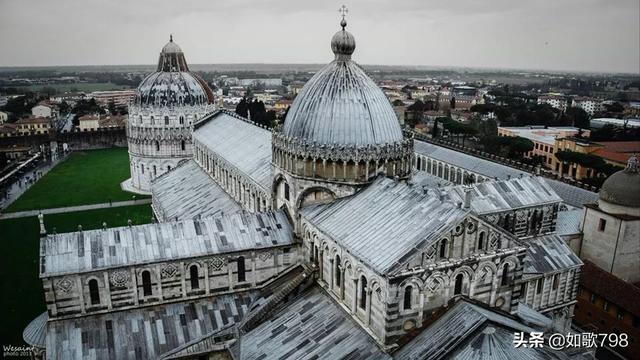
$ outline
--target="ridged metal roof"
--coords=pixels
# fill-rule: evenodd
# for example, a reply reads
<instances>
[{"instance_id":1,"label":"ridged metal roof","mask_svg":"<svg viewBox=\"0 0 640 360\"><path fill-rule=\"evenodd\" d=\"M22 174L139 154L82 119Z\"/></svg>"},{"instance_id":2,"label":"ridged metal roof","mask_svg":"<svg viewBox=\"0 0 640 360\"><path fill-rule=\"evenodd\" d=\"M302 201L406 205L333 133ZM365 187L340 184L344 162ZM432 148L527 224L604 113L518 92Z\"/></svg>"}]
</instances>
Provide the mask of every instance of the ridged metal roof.
<instances>
[{"instance_id":1,"label":"ridged metal roof","mask_svg":"<svg viewBox=\"0 0 640 360\"><path fill-rule=\"evenodd\" d=\"M46 336L46 359L162 359L164 354L194 340L216 332L240 321L253 301L259 296L256 291L249 290L241 293L219 295L195 300L161 304L130 309L55 321L50 322Z\"/></svg>"},{"instance_id":2,"label":"ridged metal roof","mask_svg":"<svg viewBox=\"0 0 640 360\"><path fill-rule=\"evenodd\" d=\"M551 234L529 239L522 242L527 248L527 252L524 261L524 274L539 274L563 271L580 266L582 262L559 235Z\"/></svg>"},{"instance_id":3,"label":"ridged metal roof","mask_svg":"<svg viewBox=\"0 0 640 360\"><path fill-rule=\"evenodd\" d=\"M441 233L448 227L461 220L468 214L468 210L460 209L453 201L441 200L436 191L424 191L421 183L409 183L381 177L369 186L352 196L324 205L310 206L301 210L302 216L324 233L345 248L378 273L385 274L393 270L395 265L400 264L405 256L440 239Z\"/></svg>"},{"instance_id":4,"label":"ridged metal roof","mask_svg":"<svg viewBox=\"0 0 640 360\"><path fill-rule=\"evenodd\" d=\"M316 286L310 289L292 301L279 308L263 323L242 337L241 344L240 358L244 360L277 359L392 359L388 355L381 351L372 338L330 298Z\"/></svg>"},{"instance_id":5,"label":"ridged metal roof","mask_svg":"<svg viewBox=\"0 0 640 360\"><path fill-rule=\"evenodd\" d=\"M350 57L347 53L355 48L355 41L352 35L342 30L335 35L332 44L337 59L324 67L309 80L294 101L288 113L284 124L283 133L287 136L321 144L356 144L360 145L402 142L403 136L398 119L389 101L381 90ZM344 43L336 44L336 37Z\"/></svg>"},{"instance_id":6,"label":"ridged metal roof","mask_svg":"<svg viewBox=\"0 0 640 360\"><path fill-rule=\"evenodd\" d=\"M192 159L170 171L152 182L152 190L154 210L160 221L167 221L192 219L197 216L202 218L234 213L242 210L241 206L237 203Z\"/></svg>"},{"instance_id":7,"label":"ridged metal roof","mask_svg":"<svg viewBox=\"0 0 640 360\"><path fill-rule=\"evenodd\" d=\"M243 250L288 245L293 243L293 230L283 211L256 214L240 213L199 220L190 220L93 230L51 235L41 240L40 249L40 273L41 277L63 274L84 272L116 267L132 266L137 264L172 261L178 259L233 252Z\"/></svg>"},{"instance_id":8,"label":"ridged metal roof","mask_svg":"<svg viewBox=\"0 0 640 360\"><path fill-rule=\"evenodd\" d=\"M471 188L472 195L471 202L471 208L473 212L479 215L546 204L560 203L562 200L547 183L544 178L528 176L522 178L518 178L507 180L489 181L473 184ZM464 192L464 186L460 185L451 188L450 195L453 201L463 203L465 195Z\"/></svg>"},{"instance_id":9,"label":"ridged metal roof","mask_svg":"<svg viewBox=\"0 0 640 360\"><path fill-rule=\"evenodd\" d=\"M272 142L272 136L271 132L235 115L223 111L219 111L198 123L192 137L217 154L270 194L272 175L271 162Z\"/></svg>"},{"instance_id":10,"label":"ridged metal roof","mask_svg":"<svg viewBox=\"0 0 640 360\"><path fill-rule=\"evenodd\" d=\"M416 154L427 156L444 162L485 176L491 178L505 179L517 177L521 175L528 175L523 171L491 161L453 150L440 146L417 140L414 140L414 146ZM577 207L582 207L586 204L596 202L598 198L598 194L575 186L551 179L545 178L544 180L562 199L567 204Z\"/></svg>"}]
</instances>

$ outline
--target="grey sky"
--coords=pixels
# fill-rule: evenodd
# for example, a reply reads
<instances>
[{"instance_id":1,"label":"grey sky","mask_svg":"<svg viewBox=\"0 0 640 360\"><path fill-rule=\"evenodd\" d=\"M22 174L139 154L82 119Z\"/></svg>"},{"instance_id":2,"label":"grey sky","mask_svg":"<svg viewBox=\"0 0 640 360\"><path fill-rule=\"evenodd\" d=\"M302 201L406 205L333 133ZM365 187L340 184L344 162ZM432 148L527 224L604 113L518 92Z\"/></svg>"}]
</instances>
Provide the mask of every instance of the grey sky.
<instances>
[{"instance_id":1,"label":"grey sky","mask_svg":"<svg viewBox=\"0 0 640 360\"><path fill-rule=\"evenodd\" d=\"M189 63L323 63L331 59L330 38L339 28L339 15L337 10L344 1L274 0L183 0L177 1L135 0L0 0L0 41L4 49L0 54L0 66L135 64L154 64L159 51L172 32L176 42L184 49ZM348 27L358 41L354 59L362 64L468 66L640 73L640 0L358 0L349 2Z\"/></svg>"}]
</instances>

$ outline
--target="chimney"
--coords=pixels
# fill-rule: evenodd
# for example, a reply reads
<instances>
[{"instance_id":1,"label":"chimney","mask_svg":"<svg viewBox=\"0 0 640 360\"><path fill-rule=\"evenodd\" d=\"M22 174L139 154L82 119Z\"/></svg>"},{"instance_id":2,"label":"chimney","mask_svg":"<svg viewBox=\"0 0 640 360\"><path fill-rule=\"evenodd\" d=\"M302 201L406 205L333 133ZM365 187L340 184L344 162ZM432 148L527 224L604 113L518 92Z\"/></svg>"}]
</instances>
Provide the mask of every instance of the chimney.
<instances>
[{"instance_id":1,"label":"chimney","mask_svg":"<svg viewBox=\"0 0 640 360\"><path fill-rule=\"evenodd\" d=\"M464 190L464 204L463 208L465 209L469 209L471 204L472 196L472 188L470 187L465 187Z\"/></svg>"}]
</instances>

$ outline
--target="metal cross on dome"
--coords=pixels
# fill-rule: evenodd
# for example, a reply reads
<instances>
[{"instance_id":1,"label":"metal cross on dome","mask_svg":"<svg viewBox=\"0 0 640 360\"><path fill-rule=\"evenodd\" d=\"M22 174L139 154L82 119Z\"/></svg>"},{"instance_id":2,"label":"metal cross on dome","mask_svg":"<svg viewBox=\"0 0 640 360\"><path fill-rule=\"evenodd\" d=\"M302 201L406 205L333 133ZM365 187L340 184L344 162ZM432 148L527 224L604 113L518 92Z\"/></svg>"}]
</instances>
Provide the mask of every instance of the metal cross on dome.
<instances>
[{"instance_id":1,"label":"metal cross on dome","mask_svg":"<svg viewBox=\"0 0 640 360\"><path fill-rule=\"evenodd\" d=\"M342 15L342 19L344 20L346 15L348 12L348 7L347 9L346 5L342 5L340 9L338 10L341 14Z\"/></svg>"}]
</instances>

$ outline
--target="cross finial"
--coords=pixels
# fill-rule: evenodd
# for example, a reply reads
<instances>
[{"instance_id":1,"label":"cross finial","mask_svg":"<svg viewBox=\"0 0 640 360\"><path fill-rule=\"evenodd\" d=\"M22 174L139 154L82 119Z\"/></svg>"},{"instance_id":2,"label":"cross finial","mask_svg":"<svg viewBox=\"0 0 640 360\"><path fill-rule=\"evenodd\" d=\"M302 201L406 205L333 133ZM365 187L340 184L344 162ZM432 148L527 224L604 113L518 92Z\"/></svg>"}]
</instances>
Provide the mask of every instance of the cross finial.
<instances>
[{"instance_id":1,"label":"cross finial","mask_svg":"<svg viewBox=\"0 0 640 360\"><path fill-rule=\"evenodd\" d=\"M348 12L348 7L347 9L346 5L342 5L338 11L341 13L342 19L345 19L345 17Z\"/></svg>"},{"instance_id":2,"label":"cross finial","mask_svg":"<svg viewBox=\"0 0 640 360\"><path fill-rule=\"evenodd\" d=\"M340 9L338 10L342 17L341 25L343 29L343 31L346 26L346 22L345 18L347 13L348 13L348 7L347 9L346 5L342 5Z\"/></svg>"}]
</instances>

